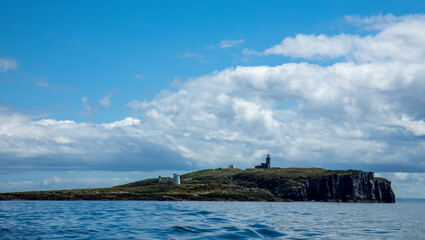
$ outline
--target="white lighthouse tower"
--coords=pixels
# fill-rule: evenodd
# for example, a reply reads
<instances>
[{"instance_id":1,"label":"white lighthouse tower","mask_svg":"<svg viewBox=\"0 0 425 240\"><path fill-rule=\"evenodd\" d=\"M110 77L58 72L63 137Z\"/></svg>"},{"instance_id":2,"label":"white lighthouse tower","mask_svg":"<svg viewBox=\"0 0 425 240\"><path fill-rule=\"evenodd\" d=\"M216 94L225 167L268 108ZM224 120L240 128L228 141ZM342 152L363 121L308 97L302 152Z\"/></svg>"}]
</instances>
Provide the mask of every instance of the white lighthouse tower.
<instances>
[{"instance_id":1,"label":"white lighthouse tower","mask_svg":"<svg viewBox=\"0 0 425 240\"><path fill-rule=\"evenodd\" d=\"M180 175L176 174L172 174L174 175L173 182L173 184L178 185L180 185Z\"/></svg>"}]
</instances>

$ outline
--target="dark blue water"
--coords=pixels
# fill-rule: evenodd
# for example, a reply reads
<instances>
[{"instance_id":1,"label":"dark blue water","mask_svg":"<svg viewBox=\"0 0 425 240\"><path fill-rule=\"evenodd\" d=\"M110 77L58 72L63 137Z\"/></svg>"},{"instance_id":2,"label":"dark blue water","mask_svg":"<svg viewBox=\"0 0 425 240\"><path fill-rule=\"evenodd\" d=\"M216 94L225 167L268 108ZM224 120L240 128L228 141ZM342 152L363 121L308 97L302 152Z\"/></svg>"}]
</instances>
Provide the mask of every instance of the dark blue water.
<instances>
[{"instance_id":1,"label":"dark blue water","mask_svg":"<svg viewBox=\"0 0 425 240\"><path fill-rule=\"evenodd\" d=\"M425 203L408 202L391 204L331 203L309 202L281 203L265 202L174 202L128 201L116 202L98 201L5 201L0 203L0 239L246 239L265 238L274 239L278 238L289 239L425 239Z\"/></svg>"}]
</instances>

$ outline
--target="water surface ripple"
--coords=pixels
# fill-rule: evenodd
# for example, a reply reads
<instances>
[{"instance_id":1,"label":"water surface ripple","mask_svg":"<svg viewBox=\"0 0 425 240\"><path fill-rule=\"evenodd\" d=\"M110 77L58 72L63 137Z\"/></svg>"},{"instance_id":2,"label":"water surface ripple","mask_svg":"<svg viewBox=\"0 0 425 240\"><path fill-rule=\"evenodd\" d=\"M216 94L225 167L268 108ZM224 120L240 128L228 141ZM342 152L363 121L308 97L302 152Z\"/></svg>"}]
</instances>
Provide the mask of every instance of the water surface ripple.
<instances>
[{"instance_id":1,"label":"water surface ripple","mask_svg":"<svg viewBox=\"0 0 425 240\"><path fill-rule=\"evenodd\" d=\"M425 239L425 203L368 204L364 203L331 203L309 202L282 203L276 202L166 202L144 201L122 201L118 202L106 201L5 201L0 203L0 239L264 239L367 239Z\"/></svg>"}]
</instances>

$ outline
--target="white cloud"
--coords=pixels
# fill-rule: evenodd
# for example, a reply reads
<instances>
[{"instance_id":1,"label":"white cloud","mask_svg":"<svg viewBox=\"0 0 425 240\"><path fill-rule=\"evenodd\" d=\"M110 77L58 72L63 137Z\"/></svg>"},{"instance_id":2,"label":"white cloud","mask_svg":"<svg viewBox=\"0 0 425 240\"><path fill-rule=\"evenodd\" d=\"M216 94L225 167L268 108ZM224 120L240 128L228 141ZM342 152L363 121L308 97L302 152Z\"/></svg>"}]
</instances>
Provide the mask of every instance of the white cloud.
<instances>
[{"instance_id":1,"label":"white cloud","mask_svg":"<svg viewBox=\"0 0 425 240\"><path fill-rule=\"evenodd\" d=\"M384 15L380 14L381 15L363 17L356 15L348 15L343 18L349 23L367 30L380 30L391 25L404 21L408 21L417 19L421 19L421 17L423 21L424 16L422 15L416 14L401 16L395 16L391 14Z\"/></svg>"},{"instance_id":2,"label":"white cloud","mask_svg":"<svg viewBox=\"0 0 425 240\"><path fill-rule=\"evenodd\" d=\"M306 63L291 63L273 67L264 66L231 68L185 82L179 91L166 93L149 102L132 101L127 106L144 114L144 123L152 129L162 130L180 140L179 144L194 150L207 162L228 162L228 155L238 152L232 161L249 163L255 161L254 154L258 151L267 149L281 160L314 164L318 162L331 162L359 166L386 164L411 169L416 165L425 170L425 164L419 160L424 151L422 139L412 139L410 133L420 137L425 112L416 107L425 103L421 93L424 89L425 68L422 63L424 59L422 39L422 17L411 17L401 21L388 22L380 32L364 36L342 34L334 36L319 35L315 36L298 35L294 38L287 38L275 50L293 57L303 57L308 58L321 56L346 58L329 66L323 66ZM296 107L279 109L272 106L283 105L296 101ZM400 138L400 134L409 139L401 144L395 144L394 138ZM416 118L416 122L395 121L403 117ZM184 138L190 132L191 139ZM408 54L403 52L410 49Z\"/></svg>"},{"instance_id":3,"label":"white cloud","mask_svg":"<svg viewBox=\"0 0 425 240\"><path fill-rule=\"evenodd\" d=\"M308 58L321 56L325 56L335 58L335 57L344 56L351 52L357 41L359 41L359 37L355 36L342 34L335 36L330 37L326 35L322 34L318 35L310 35L298 34L295 38L289 37L285 38L280 44L265 50L264 53L266 55L282 55L289 56L295 58Z\"/></svg>"},{"instance_id":4,"label":"white cloud","mask_svg":"<svg viewBox=\"0 0 425 240\"><path fill-rule=\"evenodd\" d=\"M393 123L386 121L390 116L397 115L401 110L403 94L408 94L409 88L400 88L394 78L388 78L386 71L411 71L401 66L396 69L391 65L375 68L369 64L340 63L327 67L303 63L299 64L286 64L274 67L243 67L231 68L215 74L204 76L188 82L177 93L169 93L151 102L134 101L128 104L133 110L137 109L144 113L144 124L160 132L164 131L180 139L179 144L184 144L186 148L196 150L204 162L229 162L228 156L238 152L240 156L231 161L248 162L256 161L253 156L256 151L266 148L282 159L290 161L310 161L314 160L351 163L353 159L359 164L373 162L377 163L396 162L389 151L394 147L383 139L379 139L374 135L391 134ZM295 100L301 103L294 109L273 109L273 105ZM395 96L388 92L376 93L382 91L399 91L400 96ZM183 137L187 132L191 133L189 139Z\"/></svg>"},{"instance_id":5,"label":"white cloud","mask_svg":"<svg viewBox=\"0 0 425 240\"><path fill-rule=\"evenodd\" d=\"M109 128L125 127L139 125L141 124L141 121L138 119L132 118L130 117L128 117L124 119L123 120L110 123L105 123L100 125Z\"/></svg>"},{"instance_id":6,"label":"white cloud","mask_svg":"<svg viewBox=\"0 0 425 240\"><path fill-rule=\"evenodd\" d=\"M424 58L425 54L425 46L422 44L425 40L425 33L420 30L425 28L425 17L422 15L416 15L396 18L391 15L375 18L357 20L365 24L372 22L369 26L379 24L381 30L375 35L362 36L346 34L341 34L333 36L328 36L323 34L317 35L310 35L298 34L295 38L291 37L287 37L279 44L267 49L263 53L266 55L282 55L294 58L312 58L325 57L330 58L345 57L347 60L360 62L395 61L410 61L417 62ZM350 21L355 21L353 17L345 17Z\"/></svg>"},{"instance_id":7,"label":"white cloud","mask_svg":"<svg viewBox=\"0 0 425 240\"><path fill-rule=\"evenodd\" d=\"M99 103L101 107L109 107L111 104L111 99L113 95L110 93L106 95L106 96L99 100Z\"/></svg>"},{"instance_id":8,"label":"white cloud","mask_svg":"<svg viewBox=\"0 0 425 240\"><path fill-rule=\"evenodd\" d=\"M15 59L5 58L0 58L0 72L5 72L9 70L14 70L18 68L18 64L16 60Z\"/></svg>"},{"instance_id":9,"label":"white cloud","mask_svg":"<svg viewBox=\"0 0 425 240\"><path fill-rule=\"evenodd\" d=\"M169 147L170 142L165 139L161 142L157 139L161 137L156 130L151 131L142 125L141 120L129 117L123 120L110 123L98 124L79 123L72 121L59 121L51 119L34 120L30 117L2 108L0 112L0 165L2 170L10 169L61 170L143 170L148 171L160 169L188 169L188 163L179 163L182 159L180 154Z\"/></svg>"},{"instance_id":10,"label":"white cloud","mask_svg":"<svg viewBox=\"0 0 425 240\"><path fill-rule=\"evenodd\" d=\"M369 169L382 172L387 171L408 172L413 170L425 173L425 141L423 137L425 114L423 92L425 92L425 64L423 26L425 21L420 17L412 17L386 24L380 31L363 36L348 35L324 36L302 36L303 41L296 37L291 39L292 43L304 49L291 48L287 55L309 58L321 56L334 57L341 56L333 64L323 66L306 62L285 64L274 66L233 67L188 80L180 84L176 91L163 91L151 101L135 100L127 104L130 109L139 112L141 119L129 118L112 123L97 124L77 123L72 121L36 120L21 114L0 112L0 167L12 169L27 166L31 168L98 169L190 169L225 166L232 164L242 167L251 167L260 162L266 153L271 153L273 166L308 166ZM322 46L315 50L311 46ZM284 51L289 49L284 45Z\"/></svg>"},{"instance_id":11,"label":"white cloud","mask_svg":"<svg viewBox=\"0 0 425 240\"><path fill-rule=\"evenodd\" d=\"M228 48L233 47L240 44L244 43L246 41L243 39L239 39L241 40L224 40L219 43L219 47L222 48Z\"/></svg>"},{"instance_id":12,"label":"white cloud","mask_svg":"<svg viewBox=\"0 0 425 240\"><path fill-rule=\"evenodd\" d=\"M249 55L259 56L263 55L262 53L251 49L246 48L244 49L243 50L242 54L250 56Z\"/></svg>"},{"instance_id":13,"label":"white cloud","mask_svg":"<svg viewBox=\"0 0 425 240\"><path fill-rule=\"evenodd\" d=\"M425 124L424 120L415 121L410 119L408 116L403 115L401 119L402 120L395 121L394 124L405 127L406 129L410 131L416 136L424 136L425 134Z\"/></svg>"}]
</instances>

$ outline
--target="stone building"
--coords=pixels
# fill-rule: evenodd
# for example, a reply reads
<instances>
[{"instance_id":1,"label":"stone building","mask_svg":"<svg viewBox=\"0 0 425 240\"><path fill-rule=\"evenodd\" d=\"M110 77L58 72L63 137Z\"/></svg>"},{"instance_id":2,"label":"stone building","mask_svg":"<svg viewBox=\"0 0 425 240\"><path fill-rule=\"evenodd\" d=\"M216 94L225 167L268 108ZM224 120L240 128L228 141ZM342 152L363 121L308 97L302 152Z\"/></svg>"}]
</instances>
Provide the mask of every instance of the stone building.
<instances>
[{"instance_id":1,"label":"stone building","mask_svg":"<svg viewBox=\"0 0 425 240\"><path fill-rule=\"evenodd\" d=\"M269 154L267 154L266 161L265 163L261 163L260 165L255 166L255 168L257 168L270 169L271 167L271 161L270 161L271 159Z\"/></svg>"},{"instance_id":2,"label":"stone building","mask_svg":"<svg viewBox=\"0 0 425 240\"><path fill-rule=\"evenodd\" d=\"M161 178L161 176L159 176L158 179L158 183L163 184L164 183L168 183L168 180L166 179Z\"/></svg>"}]
</instances>

